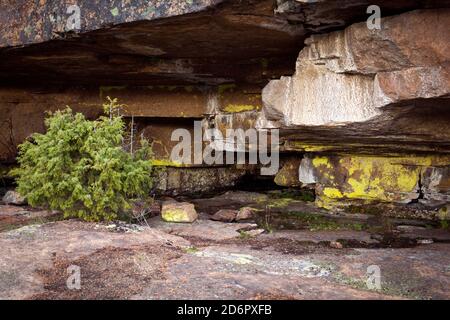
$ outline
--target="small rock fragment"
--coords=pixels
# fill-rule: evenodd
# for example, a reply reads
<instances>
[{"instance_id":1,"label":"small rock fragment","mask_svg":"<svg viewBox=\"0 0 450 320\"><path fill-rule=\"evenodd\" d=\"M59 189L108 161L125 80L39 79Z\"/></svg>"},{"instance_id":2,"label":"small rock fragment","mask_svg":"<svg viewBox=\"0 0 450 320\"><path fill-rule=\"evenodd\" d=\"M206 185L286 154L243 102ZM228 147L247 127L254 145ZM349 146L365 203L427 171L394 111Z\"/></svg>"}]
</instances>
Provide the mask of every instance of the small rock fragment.
<instances>
[{"instance_id":1,"label":"small rock fragment","mask_svg":"<svg viewBox=\"0 0 450 320\"><path fill-rule=\"evenodd\" d=\"M236 221L247 220L252 218L254 213L254 209L249 207L241 207L239 211L236 216Z\"/></svg>"},{"instance_id":2,"label":"small rock fragment","mask_svg":"<svg viewBox=\"0 0 450 320\"><path fill-rule=\"evenodd\" d=\"M3 202L8 205L10 204L15 205L25 205L26 203L26 199L19 194L18 192L11 190L7 192L2 199Z\"/></svg>"},{"instance_id":3,"label":"small rock fragment","mask_svg":"<svg viewBox=\"0 0 450 320\"><path fill-rule=\"evenodd\" d=\"M236 219L238 212L237 210L223 209L222 209L218 211L212 216L211 215L211 220L217 221L228 222L232 222Z\"/></svg>"},{"instance_id":4,"label":"small rock fragment","mask_svg":"<svg viewBox=\"0 0 450 320\"><path fill-rule=\"evenodd\" d=\"M434 241L431 239L417 239L417 243L420 244L432 244Z\"/></svg>"},{"instance_id":5,"label":"small rock fragment","mask_svg":"<svg viewBox=\"0 0 450 320\"><path fill-rule=\"evenodd\" d=\"M342 249L343 247L342 243L341 243L337 241L331 241L330 243L330 247L337 249Z\"/></svg>"}]
</instances>

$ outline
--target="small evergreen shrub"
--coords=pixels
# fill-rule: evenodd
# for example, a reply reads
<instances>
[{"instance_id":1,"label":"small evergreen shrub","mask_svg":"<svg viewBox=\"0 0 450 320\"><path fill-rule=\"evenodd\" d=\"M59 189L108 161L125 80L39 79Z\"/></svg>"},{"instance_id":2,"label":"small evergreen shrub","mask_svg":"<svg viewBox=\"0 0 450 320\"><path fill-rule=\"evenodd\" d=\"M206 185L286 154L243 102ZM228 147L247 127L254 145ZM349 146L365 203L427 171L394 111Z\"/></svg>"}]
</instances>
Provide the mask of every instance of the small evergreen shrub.
<instances>
[{"instance_id":1,"label":"small evergreen shrub","mask_svg":"<svg viewBox=\"0 0 450 320\"><path fill-rule=\"evenodd\" d=\"M93 121L87 120L81 112L74 114L70 108L49 114L45 121L46 134L34 134L30 139L19 146L19 168L13 171L18 187L18 192L27 198L29 205L40 206L62 211L66 217L77 217L88 221L111 220L117 218L118 214L130 209L130 199L134 197L146 197L152 185L151 173L152 169L151 156L151 148L146 140L141 140L141 146L134 154L124 151L125 130L126 126L119 112L120 105L114 100L109 98L103 106L107 115Z\"/></svg>"}]
</instances>

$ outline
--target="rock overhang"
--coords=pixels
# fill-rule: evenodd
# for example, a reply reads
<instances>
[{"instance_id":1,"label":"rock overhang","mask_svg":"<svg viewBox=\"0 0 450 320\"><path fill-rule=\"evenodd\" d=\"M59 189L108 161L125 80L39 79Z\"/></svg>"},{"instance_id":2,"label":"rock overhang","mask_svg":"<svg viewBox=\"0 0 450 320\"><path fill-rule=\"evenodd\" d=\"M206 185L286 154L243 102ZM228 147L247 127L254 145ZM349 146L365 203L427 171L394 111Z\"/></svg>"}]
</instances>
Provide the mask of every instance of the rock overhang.
<instances>
[{"instance_id":1,"label":"rock overhang","mask_svg":"<svg viewBox=\"0 0 450 320\"><path fill-rule=\"evenodd\" d=\"M0 82L15 83L44 81L48 83L81 83L109 85L129 82L136 84L186 84L255 83L263 86L271 79L293 74L295 60L305 38L311 34L328 32L368 18L366 10L371 1L348 1L344 7L337 1L328 1L258 0L252 1L224 0L114 1L71 1L61 2L24 0L19 2L4 2L0 15L0 26L3 31L0 36ZM403 0L398 2L378 1L384 16L421 8L450 7L450 1L423 1ZM67 10L72 4L80 8L80 29L68 31L65 22L72 16Z\"/></svg>"},{"instance_id":2,"label":"rock overhang","mask_svg":"<svg viewBox=\"0 0 450 320\"><path fill-rule=\"evenodd\" d=\"M23 140L30 131L41 131L42 117L29 116L49 107L54 108L67 103L54 98L59 91L62 99L68 98L83 112L94 112L93 106L107 95L117 96L130 105L129 115L134 115L151 140L156 142L155 151L166 160L171 145L160 143L169 141L171 129L182 126L191 131L193 121L204 118L222 132L230 128L280 127L283 145L281 151L298 154L330 154L357 157L425 157L430 154L447 156L450 152L448 125L448 68L441 58L437 63L412 65L404 64L385 66L389 61L372 60L376 66L363 63L371 46L358 48L363 50L353 54L362 59L349 70L345 64L321 66L323 73L332 74L334 78L356 78L353 87L358 90L364 82L367 88L356 105L361 105L372 99L372 83L376 81L383 94L377 113L355 115L351 108L347 109L348 118L336 119L342 122L338 126L330 122L329 109L323 108L319 121L302 122L302 117L288 116L292 123L274 123L284 112L273 112L272 119L265 121L259 117L261 109L268 114L262 89L269 81L294 74L295 67L309 62L310 56L297 56L308 36L307 48L313 46L327 56L326 39L333 42L335 31L368 19L366 11L370 1L348 1L344 7L337 1L219 1L200 1L192 0L177 8L171 7L179 1L153 1L163 10L154 16L143 19L117 7L117 2L93 2L83 10L91 11L92 24L79 32L56 32L46 38L18 36L16 46L0 48L0 80L7 93L0 93L0 103L3 96L8 116L12 116L19 125L19 140ZM401 13L400 20L414 21L415 9L449 7L449 1L403 1L378 1L383 16ZM337 93L330 85L326 91L305 90L315 95L316 105L322 103L319 93ZM410 52L415 61L428 57L422 49ZM8 86L14 89L28 85L23 94L12 97ZM17 29L22 22L31 23L35 15L18 20ZM321 61L312 61L308 70L316 70ZM391 29L401 33L404 26L394 25ZM305 87L311 86L316 77L305 81ZM101 14L95 15L99 7L107 8ZM79 93L75 85L90 93ZM145 5L140 0L131 5ZM437 78L441 82L430 86ZM341 89L347 89L345 79ZM76 92L66 94L68 88ZM408 42L401 47L408 49Z\"/></svg>"}]
</instances>

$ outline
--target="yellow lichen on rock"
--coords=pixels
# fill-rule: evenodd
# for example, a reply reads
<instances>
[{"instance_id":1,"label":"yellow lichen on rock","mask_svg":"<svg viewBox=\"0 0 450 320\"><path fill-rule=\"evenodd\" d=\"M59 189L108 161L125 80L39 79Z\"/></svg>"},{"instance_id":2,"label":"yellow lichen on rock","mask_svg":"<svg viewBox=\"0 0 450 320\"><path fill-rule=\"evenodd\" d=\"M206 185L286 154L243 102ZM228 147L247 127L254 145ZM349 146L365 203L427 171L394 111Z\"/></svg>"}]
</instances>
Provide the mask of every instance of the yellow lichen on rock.
<instances>
[{"instance_id":1,"label":"yellow lichen on rock","mask_svg":"<svg viewBox=\"0 0 450 320\"><path fill-rule=\"evenodd\" d=\"M326 187L323 191L323 194L329 198L342 198L343 196L343 195L339 189L335 188Z\"/></svg>"},{"instance_id":2,"label":"yellow lichen on rock","mask_svg":"<svg viewBox=\"0 0 450 320\"><path fill-rule=\"evenodd\" d=\"M181 163L169 160L163 159L152 159L151 161L153 166L162 167L182 167L183 165Z\"/></svg>"},{"instance_id":3,"label":"yellow lichen on rock","mask_svg":"<svg viewBox=\"0 0 450 320\"><path fill-rule=\"evenodd\" d=\"M244 105L232 104L228 104L223 110L224 112L231 113L236 113L249 111L258 110L261 108L259 106L251 105Z\"/></svg>"},{"instance_id":4,"label":"yellow lichen on rock","mask_svg":"<svg viewBox=\"0 0 450 320\"><path fill-rule=\"evenodd\" d=\"M325 166L327 168L332 168L332 166L329 161L329 158L327 157L315 157L312 162L314 167L319 168L321 166Z\"/></svg>"},{"instance_id":5,"label":"yellow lichen on rock","mask_svg":"<svg viewBox=\"0 0 450 320\"><path fill-rule=\"evenodd\" d=\"M162 204L161 215L162 219L167 222L181 222L188 223L192 222L196 220L198 216L193 204L184 202L178 203L180 202L167 202Z\"/></svg>"},{"instance_id":6,"label":"yellow lichen on rock","mask_svg":"<svg viewBox=\"0 0 450 320\"><path fill-rule=\"evenodd\" d=\"M386 157L364 156L358 155L354 156L315 156L311 162L318 180L317 195L317 204L322 207L329 208L333 207L337 200L354 199L365 201L400 202L408 202L419 197L419 182L423 169L435 165L446 165L450 164L450 158L446 156L436 156Z\"/></svg>"}]
</instances>

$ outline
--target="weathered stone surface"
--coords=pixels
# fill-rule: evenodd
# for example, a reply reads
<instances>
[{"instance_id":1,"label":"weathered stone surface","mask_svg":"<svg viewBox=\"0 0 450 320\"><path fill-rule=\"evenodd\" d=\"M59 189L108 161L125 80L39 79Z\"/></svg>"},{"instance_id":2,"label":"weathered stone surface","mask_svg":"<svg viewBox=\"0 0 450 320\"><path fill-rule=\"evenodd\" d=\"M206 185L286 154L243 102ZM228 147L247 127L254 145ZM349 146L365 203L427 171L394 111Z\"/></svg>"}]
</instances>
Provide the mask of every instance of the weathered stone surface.
<instances>
[{"instance_id":1,"label":"weathered stone surface","mask_svg":"<svg viewBox=\"0 0 450 320\"><path fill-rule=\"evenodd\" d=\"M309 126L342 124L348 122L356 122L368 120L378 114L373 105L372 101L373 81L370 77L347 74L338 74L330 71L323 65L314 64L300 56L297 71L290 81L283 80L278 86L277 94L283 97L278 100L277 109L271 109L273 99L270 95L271 91L263 90L263 101L266 114L272 115L272 120L281 120L284 125L309 125ZM280 113L281 109L283 117L278 119L273 116ZM266 99L269 103L265 104Z\"/></svg>"},{"instance_id":2,"label":"weathered stone surface","mask_svg":"<svg viewBox=\"0 0 450 320\"><path fill-rule=\"evenodd\" d=\"M408 12L397 16L381 18L381 29L369 30L365 22L354 24L344 30L322 35L314 35L306 41L308 48L301 53L302 57L317 62L324 63L328 70L338 73L358 73L371 75L381 72L387 72L407 69L413 67L438 66L449 60L448 50L449 46L446 35L449 22L449 9L440 9L438 10L421 10ZM428 50L426 54L417 50Z\"/></svg>"},{"instance_id":3,"label":"weathered stone surface","mask_svg":"<svg viewBox=\"0 0 450 320\"><path fill-rule=\"evenodd\" d=\"M195 223L189 224L170 224L166 223L157 217L148 220L150 227L153 228L164 231L173 235L189 238L195 238L203 240L216 242L223 241L228 241L239 237L239 231L243 229L249 229L254 227L252 224L243 222L229 223L204 219L203 220L201 215L200 217Z\"/></svg>"},{"instance_id":4,"label":"weathered stone surface","mask_svg":"<svg viewBox=\"0 0 450 320\"><path fill-rule=\"evenodd\" d=\"M214 117L203 122L203 126L205 130L205 136L208 141L211 141L210 145L212 149L231 152L239 152L254 151L258 150L258 137L253 135L256 133L254 129L260 112L254 111L241 111L243 112L225 113L217 113ZM221 133L213 137L210 131L212 129L216 129ZM227 130L230 130L235 134L231 136L227 134Z\"/></svg>"},{"instance_id":5,"label":"weathered stone surface","mask_svg":"<svg viewBox=\"0 0 450 320\"><path fill-rule=\"evenodd\" d=\"M284 77L268 85L263 91L264 114L271 120L280 120L286 125L303 125L308 126L333 125L367 121L381 114L380 108L393 104L421 98L426 99L443 97L450 94L450 82L449 65L450 57L446 30L450 24L450 10L445 9L415 11L392 17L382 19L382 30L369 30L365 23L354 24L343 31L339 31L324 35L316 35L306 40L307 47L299 53L296 72L292 78Z\"/></svg>"},{"instance_id":6,"label":"weathered stone surface","mask_svg":"<svg viewBox=\"0 0 450 320\"><path fill-rule=\"evenodd\" d=\"M178 202L171 201L162 203L161 216L164 221L171 222L190 223L196 220L198 216L193 204L185 202Z\"/></svg>"},{"instance_id":7,"label":"weathered stone surface","mask_svg":"<svg viewBox=\"0 0 450 320\"><path fill-rule=\"evenodd\" d=\"M14 228L18 228L24 225L35 223L38 221L41 223L54 221L62 219L63 217L62 213L55 211L43 210L39 209L35 209L27 207L14 205L0 205L0 232L7 230L10 230Z\"/></svg>"},{"instance_id":8,"label":"weathered stone surface","mask_svg":"<svg viewBox=\"0 0 450 320\"><path fill-rule=\"evenodd\" d=\"M450 1L446 0L437 1L431 0L424 0L419 3L413 0L399 0L395 1L385 0L377 0L376 2L369 0L347 0L344 5L341 1L327 0L277 0L277 7L275 10L277 16L283 17L293 22L303 24L305 29L309 32L325 32L329 27L342 28L350 22L363 21L368 18L367 10L369 6L375 4L379 6L383 17L420 8L431 8L435 7L442 8L450 6Z\"/></svg>"},{"instance_id":9,"label":"weathered stone surface","mask_svg":"<svg viewBox=\"0 0 450 320\"><path fill-rule=\"evenodd\" d=\"M121 3L110 2L101 0L82 2L73 1L56 3L51 1L26 1L21 3L3 2L0 7L0 26L2 30L9 28L14 20L15 26L0 36L0 47L23 45L46 41L56 38L62 37L65 32L85 32L101 28L108 25L143 20L152 20L186 14L204 10L210 6L222 2L217 0L200 0L193 3L178 0L160 1L151 4L143 0ZM73 4L77 5L80 10L81 25L79 29L71 27L70 19L75 11L68 8Z\"/></svg>"},{"instance_id":10,"label":"weathered stone surface","mask_svg":"<svg viewBox=\"0 0 450 320\"><path fill-rule=\"evenodd\" d=\"M218 211L213 215L211 216L211 220L226 222L232 222L236 220L236 217L239 211L227 209L222 209Z\"/></svg>"},{"instance_id":11,"label":"weathered stone surface","mask_svg":"<svg viewBox=\"0 0 450 320\"><path fill-rule=\"evenodd\" d=\"M405 101L416 99L427 99L439 97L443 97L449 94L450 90L450 56L447 62L444 62L440 65L428 67L415 67L397 71L385 72L377 73L374 84L374 105L380 107Z\"/></svg>"},{"instance_id":12,"label":"weathered stone surface","mask_svg":"<svg viewBox=\"0 0 450 320\"><path fill-rule=\"evenodd\" d=\"M158 193L175 195L186 194L207 193L205 192L218 191L235 186L246 173L246 170L241 169L237 169L233 167L208 167L204 168L200 167L192 168L178 168L168 166L162 169L161 169L156 172L157 176L154 180L158 183L155 187Z\"/></svg>"},{"instance_id":13,"label":"weathered stone surface","mask_svg":"<svg viewBox=\"0 0 450 320\"><path fill-rule=\"evenodd\" d=\"M200 83L212 85L237 82L261 83L292 70L295 53L302 44L304 33L302 27L290 24L284 19L274 17L272 0L265 0L253 2L210 0L190 2L175 0L150 3L142 1L121 5L97 1L89 4L81 4L81 30L69 33L59 30L57 34L51 19L54 13L64 21L71 15L66 14L67 4L45 4L35 11L36 3L29 1L21 8L11 3L4 5L6 14L0 17L0 23L7 32L0 37L0 81L7 78L11 84L12 78L22 84L24 74L32 76L27 80L46 79L47 83L63 82L101 84L107 86L121 86L127 83L146 85L188 85ZM24 45L32 43L36 46L11 49L21 53L12 55L2 47L13 45ZM34 10L34 15L23 15L24 10ZM280 53L288 53L289 58L280 57ZM60 37L57 41L49 42L53 37ZM14 24L9 20L14 17ZM113 16L111 10L118 15Z\"/></svg>"},{"instance_id":14,"label":"weathered stone surface","mask_svg":"<svg viewBox=\"0 0 450 320\"><path fill-rule=\"evenodd\" d=\"M261 95L261 88L257 85L238 86L235 84L223 84L218 86L216 92L215 91L210 94L210 98L212 100L211 106L215 107L215 112L236 113L250 111L256 111L261 110L262 106ZM212 102L216 99L216 103Z\"/></svg>"},{"instance_id":15,"label":"weathered stone surface","mask_svg":"<svg viewBox=\"0 0 450 320\"><path fill-rule=\"evenodd\" d=\"M161 86L163 88L125 87L108 87L54 88L48 89L36 87L30 88L0 88L0 113L5 116L0 123L0 161L12 160L17 152L17 145L22 142L34 132L44 132L44 120L47 111L55 111L70 106L74 112L82 112L88 119L94 119L103 113L102 105L107 96L119 98L119 102L127 105L121 111L126 121L131 122L131 116L135 116L134 125L137 137L142 133L152 143L155 158L169 160L171 148L178 142L171 142L171 135L174 130L180 128L187 129L192 132L194 119L200 119L205 112L207 104L206 93L200 92L200 87L182 88Z\"/></svg>"},{"instance_id":16,"label":"weathered stone surface","mask_svg":"<svg viewBox=\"0 0 450 320\"><path fill-rule=\"evenodd\" d=\"M323 1L311 3L300 3L294 0L280 1L275 7L272 0L249 1L231 0L205 0L190 2L177 0L149 3L141 0L124 4L112 3L98 0L91 3L77 3L81 10L81 25L79 30L67 31L67 21L72 15L67 13L69 3L38 3L25 0L20 6L13 2L1 3L0 28L7 31L0 35L0 79L8 83L41 82L54 83L67 82L79 84L86 83L119 86L129 83L145 85L171 85L202 83L214 84L249 83L263 85L269 80L292 73L293 63L298 52L302 48L305 35L330 30L368 19L366 11L371 1L350 0L344 7L333 1ZM448 7L450 2L446 0L440 2L407 0L396 2L385 0L377 3L382 7L383 16L421 8Z\"/></svg>"},{"instance_id":17,"label":"weathered stone surface","mask_svg":"<svg viewBox=\"0 0 450 320\"><path fill-rule=\"evenodd\" d=\"M107 95L116 98L127 105L122 112L126 116L162 118L166 117L171 118L200 118L206 113L208 94L208 88L203 86L193 86L161 85L159 86L152 86L136 87L124 86L100 87L100 98L104 99Z\"/></svg>"},{"instance_id":18,"label":"weathered stone surface","mask_svg":"<svg viewBox=\"0 0 450 320\"><path fill-rule=\"evenodd\" d=\"M2 299L149 299L282 299L370 299L389 298L446 299L450 298L448 270L450 263L449 232L443 229L396 228L394 233L341 230L331 231L286 230L260 234L262 229L249 229L253 225L244 223L224 223L201 219L191 224L169 224L154 216L149 222L151 228L120 223L108 224L85 223L75 220L30 225L0 233L0 264L1 268L0 295ZM365 285L368 265L378 265L383 271L382 292L369 290ZM79 266L82 271L82 290L66 290L67 267L71 265ZM6 211L19 211L18 207L0 206L0 216ZM341 243L344 247L339 250L330 247L333 241ZM428 240L426 245L419 243L423 239Z\"/></svg>"},{"instance_id":19,"label":"weathered stone surface","mask_svg":"<svg viewBox=\"0 0 450 320\"><path fill-rule=\"evenodd\" d=\"M20 205L25 205L26 203L26 199L19 194L18 192L11 190L9 190L3 197L2 199L3 203L7 204Z\"/></svg>"},{"instance_id":20,"label":"weathered stone surface","mask_svg":"<svg viewBox=\"0 0 450 320\"><path fill-rule=\"evenodd\" d=\"M284 114L285 100L289 97L291 86L292 77L285 77L280 78L279 80L273 80L268 83L263 89L262 94L264 106L264 114L266 119L271 121L274 120L279 120L284 118Z\"/></svg>"},{"instance_id":21,"label":"weathered stone surface","mask_svg":"<svg viewBox=\"0 0 450 320\"><path fill-rule=\"evenodd\" d=\"M423 194L423 199L420 199L421 202L438 205L443 204L450 203L450 165L445 166L437 167L428 167L423 169L421 173L421 190Z\"/></svg>"},{"instance_id":22,"label":"weathered stone surface","mask_svg":"<svg viewBox=\"0 0 450 320\"><path fill-rule=\"evenodd\" d=\"M169 243L174 247L180 248L188 246L189 242L179 237L173 236L161 231L144 228L142 232L134 233L126 233L112 232L103 224L95 224L71 220L40 225L38 224L28 225L21 228L0 233L0 264L2 272L2 277L0 283L0 299L24 299L29 298L33 295L45 291L42 275L38 271L55 265L55 259L78 259L102 250L106 248L134 248L138 245L149 245L161 249ZM111 261L107 257L103 258L96 257L94 264L98 264L107 261L106 271L111 267ZM160 250L157 254L144 260L154 263L163 255Z\"/></svg>"},{"instance_id":23,"label":"weathered stone surface","mask_svg":"<svg viewBox=\"0 0 450 320\"><path fill-rule=\"evenodd\" d=\"M442 98L440 99L418 99L400 106L385 109L382 114L369 121L349 124L342 126L297 126L284 129L280 129L280 140L284 142L284 150L303 152L321 152L347 154L397 155L406 154L450 154L450 132L447 128L450 117L449 99Z\"/></svg>"}]
</instances>

